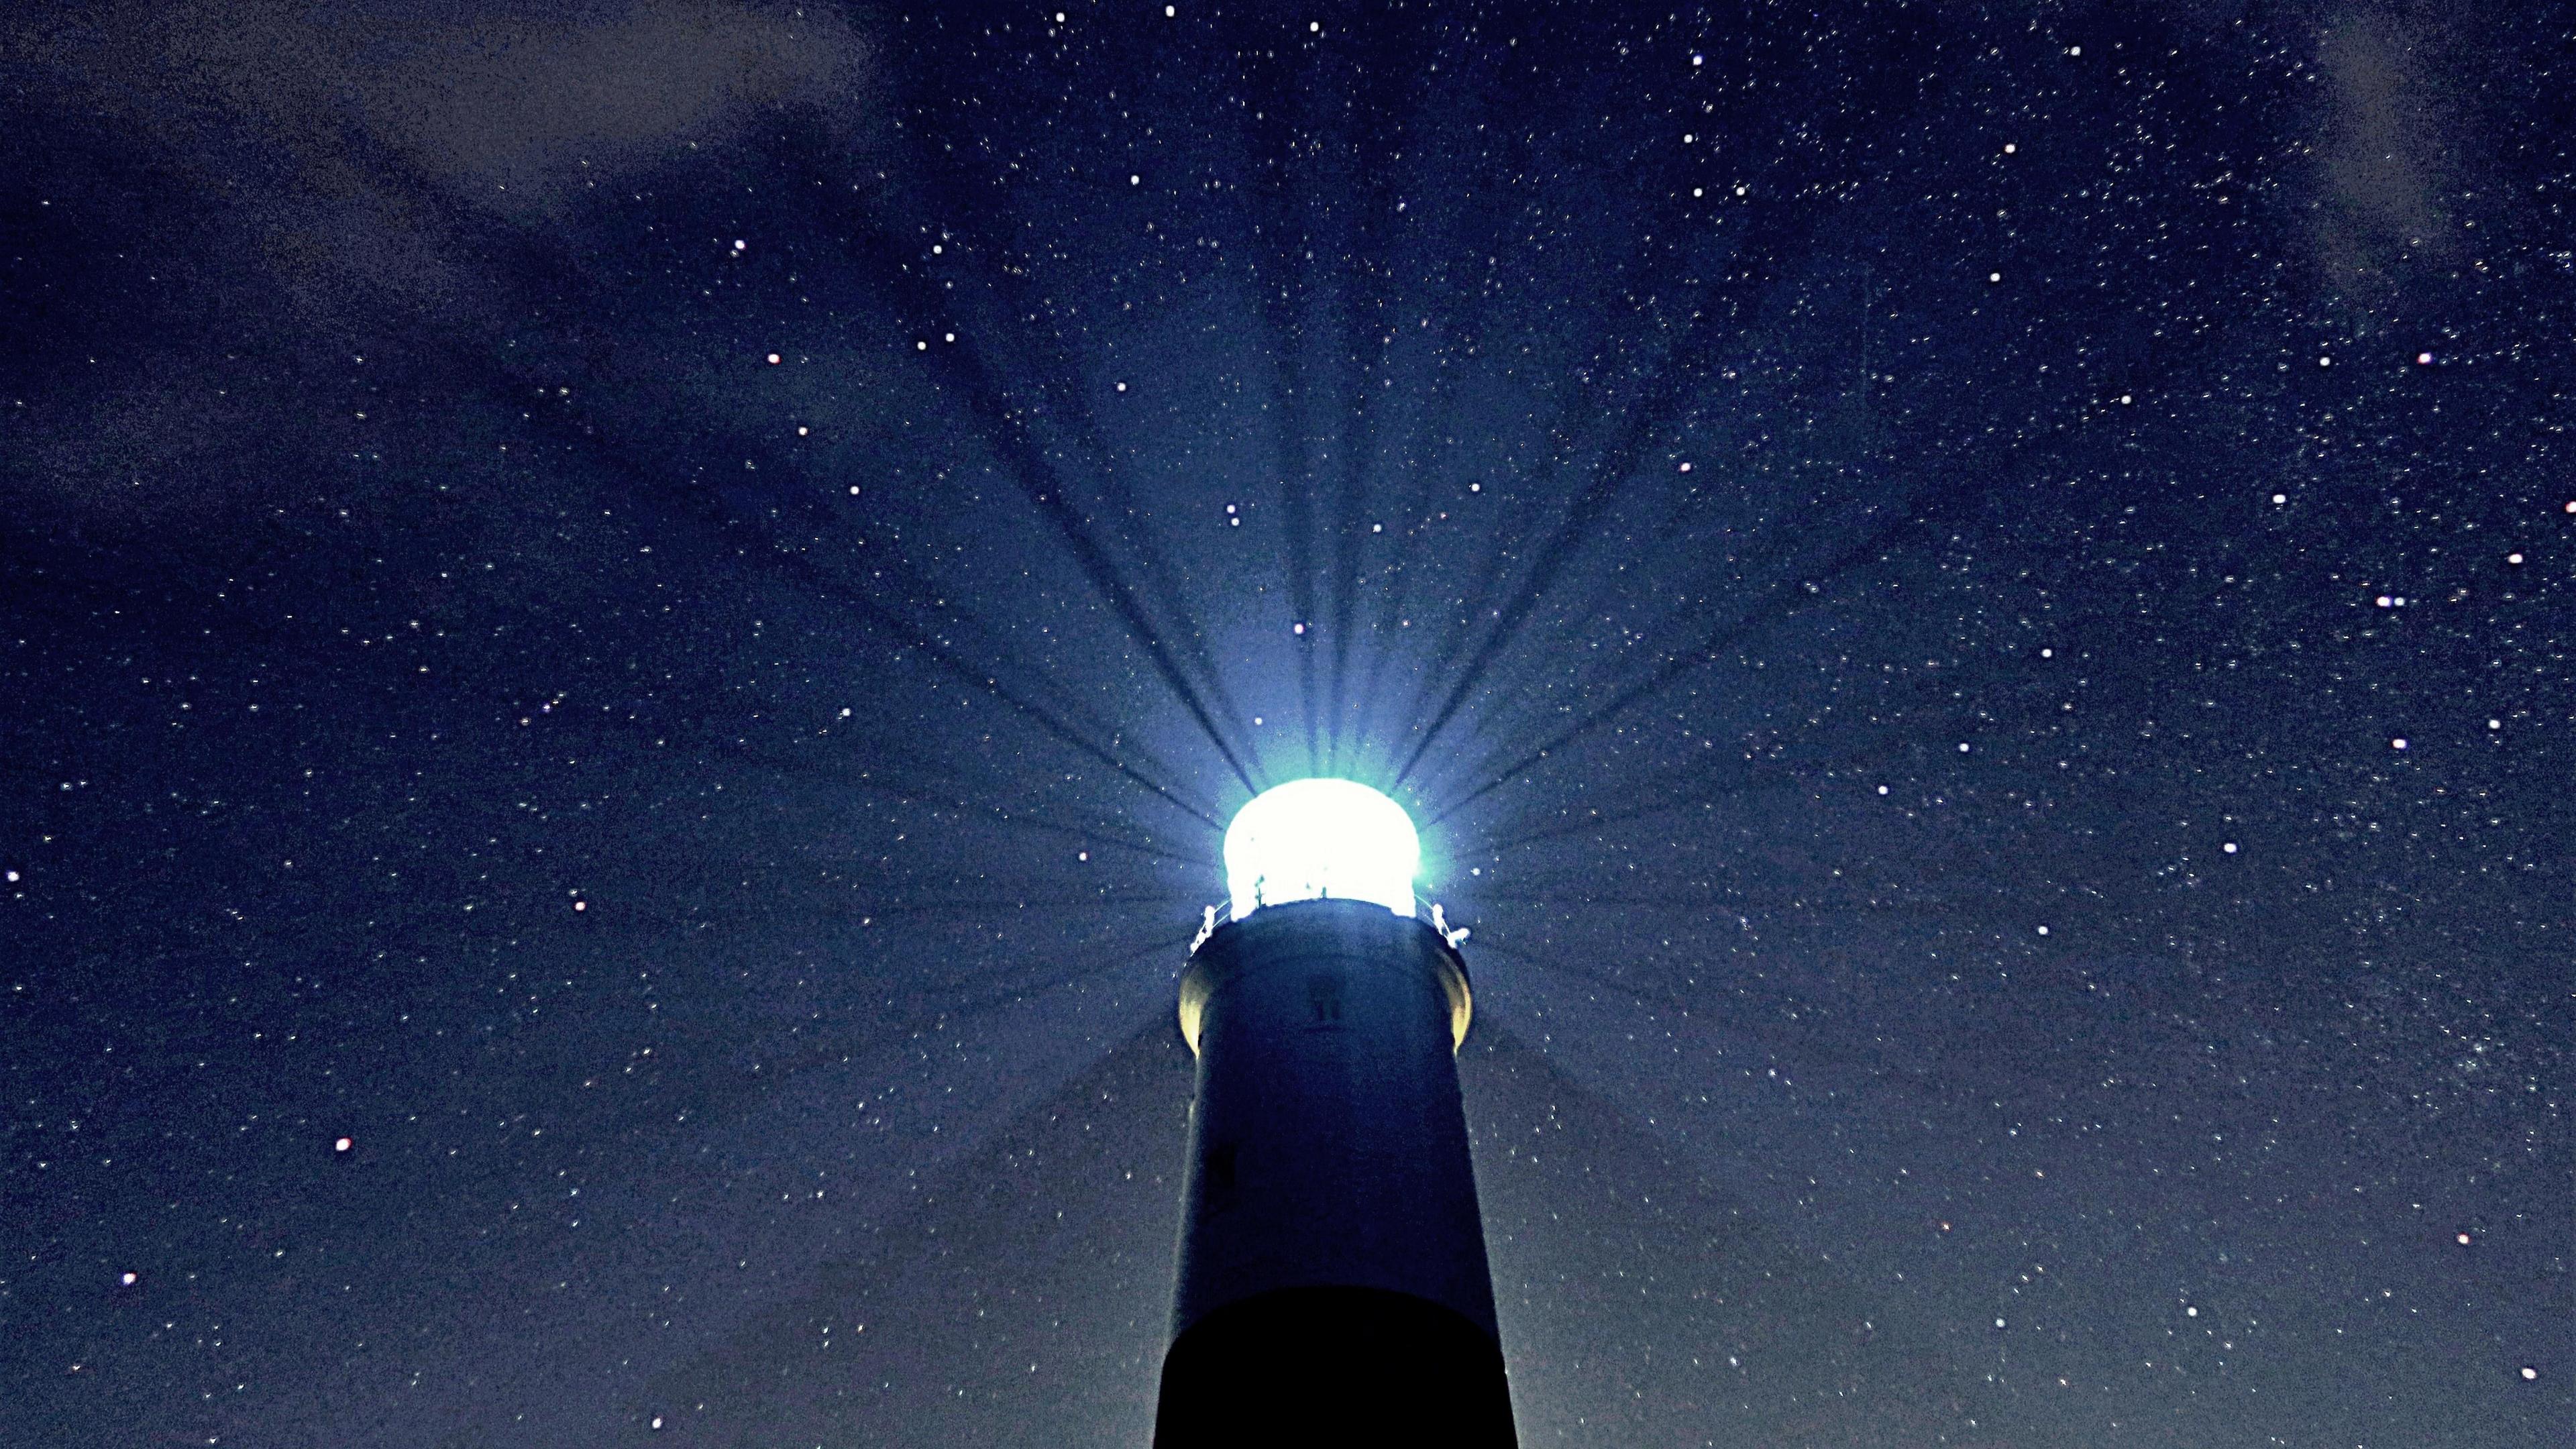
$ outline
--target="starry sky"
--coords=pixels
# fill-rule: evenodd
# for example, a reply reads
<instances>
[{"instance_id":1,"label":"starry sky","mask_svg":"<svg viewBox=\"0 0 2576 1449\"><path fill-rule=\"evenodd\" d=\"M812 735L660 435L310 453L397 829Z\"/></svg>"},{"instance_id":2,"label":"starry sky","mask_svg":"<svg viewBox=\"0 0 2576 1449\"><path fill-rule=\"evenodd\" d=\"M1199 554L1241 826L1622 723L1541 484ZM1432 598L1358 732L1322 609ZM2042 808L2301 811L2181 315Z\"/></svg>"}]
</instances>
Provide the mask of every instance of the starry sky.
<instances>
[{"instance_id":1,"label":"starry sky","mask_svg":"<svg viewBox=\"0 0 2576 1449\"><path fill-rule=\"evenodd\" d=\"M1522 1438L1533 1445L2543 1446L2576 1419L2569 1112L2576 515L2571 32L2504 0L1623 6L1439 3L798 6L761 0L45 0L0 21L0 1441L75 1445L1142 1445L1166 1328L1190 1062L1171 1008L1231 811L1270 782L1342 774L1393 793L1424 827L1423 894L1468 928L1478 1018L1460 1060Z\"/></svg>"}]
</instances>

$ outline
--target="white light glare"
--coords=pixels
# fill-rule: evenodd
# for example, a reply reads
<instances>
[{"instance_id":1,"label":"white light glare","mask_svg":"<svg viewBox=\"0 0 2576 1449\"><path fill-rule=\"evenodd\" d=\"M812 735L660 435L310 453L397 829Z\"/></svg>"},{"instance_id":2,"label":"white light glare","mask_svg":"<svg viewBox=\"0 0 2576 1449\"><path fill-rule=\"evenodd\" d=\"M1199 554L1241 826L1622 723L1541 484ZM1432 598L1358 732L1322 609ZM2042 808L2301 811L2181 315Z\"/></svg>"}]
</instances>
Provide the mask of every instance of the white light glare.
<instances>
[{"instance_id":1,"label":"white light glare","mask_svg":"<svg viewBox=\"0 0 2576 1449\"><path fill-rule=\"evenodd\" d=\"M1403 808L1384 794L1354 781L1313 777L1279 785L1259 794L1239 811L1226 831L1223 849L1233 920L1241 920L1261 906L1324 898L1358 899L1380 904L1396 914L1410 916L1416 911L1412 885L1419 863L1419 836Z\"/></svg>"}]
</instances>

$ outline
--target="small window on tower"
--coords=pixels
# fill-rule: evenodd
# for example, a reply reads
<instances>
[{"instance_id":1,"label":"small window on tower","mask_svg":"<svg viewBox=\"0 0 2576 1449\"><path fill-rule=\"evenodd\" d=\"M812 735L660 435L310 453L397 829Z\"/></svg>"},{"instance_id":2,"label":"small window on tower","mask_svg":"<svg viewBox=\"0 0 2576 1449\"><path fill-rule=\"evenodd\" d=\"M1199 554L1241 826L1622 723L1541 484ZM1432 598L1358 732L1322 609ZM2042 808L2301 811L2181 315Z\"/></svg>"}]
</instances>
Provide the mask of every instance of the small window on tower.
<instances>
[{"instance_id":1,"label":"small window on tower","mask_svg":"<svg viewBox=\"0 0 2576 1449\"><path fill-rule=\"evenodd\" d=\"M1341 1019L1341 979L1334 975L1317 975L1309 978L1308 993L1313 1012L1313 1019L1316 1024L1338 1024Z\"/></svg>"}]
</instances>

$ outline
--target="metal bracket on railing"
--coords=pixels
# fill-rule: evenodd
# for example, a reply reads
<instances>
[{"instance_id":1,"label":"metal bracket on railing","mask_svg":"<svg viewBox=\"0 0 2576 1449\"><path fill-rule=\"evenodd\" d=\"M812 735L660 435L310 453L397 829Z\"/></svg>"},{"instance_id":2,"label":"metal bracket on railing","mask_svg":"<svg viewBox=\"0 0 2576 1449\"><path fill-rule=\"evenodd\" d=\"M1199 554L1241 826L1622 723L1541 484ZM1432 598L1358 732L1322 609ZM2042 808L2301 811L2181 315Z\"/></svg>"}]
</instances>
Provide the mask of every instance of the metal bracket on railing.
<instances>
[{"instance_id":1,"label":"metal bracket on railing","mask_svg":"<svg viewBox=\"0 0 2576 1449\"><path fill-rule=\"evenodd\" d=\"M1471 935L1471 929L1464 927L1453 929L1446 924L1444 908L1438 903L1433 903L1430 922L1453 950L1460 946Z\"/></svg>"}]
</instances>

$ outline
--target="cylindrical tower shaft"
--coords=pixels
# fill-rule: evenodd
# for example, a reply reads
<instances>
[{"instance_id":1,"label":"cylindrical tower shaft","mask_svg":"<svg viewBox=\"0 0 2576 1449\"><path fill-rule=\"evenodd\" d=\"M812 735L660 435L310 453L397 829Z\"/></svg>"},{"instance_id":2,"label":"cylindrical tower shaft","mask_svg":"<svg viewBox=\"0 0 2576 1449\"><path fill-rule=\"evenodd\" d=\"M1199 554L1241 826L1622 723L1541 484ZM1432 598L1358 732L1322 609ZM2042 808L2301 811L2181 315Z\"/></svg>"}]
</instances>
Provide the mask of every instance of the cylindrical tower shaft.
<instances>
[{"instance_id":1,"label":"cylindrical tower shaft","mask_svg":"<svg viewBox=\"0 0 2576 1449\"><path fill-rule=\"evenodd\" d=\"M1432 926L1365 901L1326 899L1267 906L1213 932L1194 952L1182 982L1181 1022L1198 1056L1172 1342L1164 1362L1155 1449L1261 1444L1510 1446L1515 1442L1454 1057L1469 1015L1464 961Z\"/></svg>"}]
</instances>

